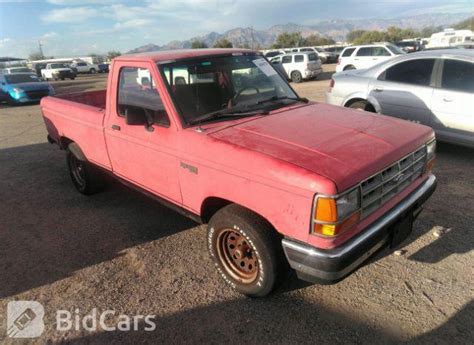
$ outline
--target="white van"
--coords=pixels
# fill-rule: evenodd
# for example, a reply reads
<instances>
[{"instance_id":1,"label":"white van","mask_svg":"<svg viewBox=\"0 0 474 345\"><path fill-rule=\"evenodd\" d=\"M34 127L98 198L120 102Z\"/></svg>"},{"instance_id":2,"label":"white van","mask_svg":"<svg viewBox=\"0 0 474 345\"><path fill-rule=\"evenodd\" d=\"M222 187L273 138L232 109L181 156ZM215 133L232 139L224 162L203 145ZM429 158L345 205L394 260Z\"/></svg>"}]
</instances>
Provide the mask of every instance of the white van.
<instances>
[{"instance_id":1,"label":"white van","mask_svg":"<svg viewBox=\"0 0 474 345\"><path fill-rule=\"evenodd\" d=\"M292 81L298 83L306 79L311 79L315 78L322 73L321 61L318 57L317 53L313 52L300 52L296 53L283 54L270 59L271 64L279 64L281 63L285 71L289 77Z\"/></svg>"}]
</instances>

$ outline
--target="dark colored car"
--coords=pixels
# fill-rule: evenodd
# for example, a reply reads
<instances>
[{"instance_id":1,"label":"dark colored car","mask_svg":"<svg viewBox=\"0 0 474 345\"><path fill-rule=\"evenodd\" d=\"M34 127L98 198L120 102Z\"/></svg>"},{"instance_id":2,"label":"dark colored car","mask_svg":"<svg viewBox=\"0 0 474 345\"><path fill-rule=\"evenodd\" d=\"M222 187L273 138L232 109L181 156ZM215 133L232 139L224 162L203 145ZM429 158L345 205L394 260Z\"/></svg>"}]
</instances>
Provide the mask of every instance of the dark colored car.
<instances>
[{"instance_id":1,"label":"dark colored car","mask_svg":"<svg viewBox=\"0 0 474 345\"><path fill-rule=\"evenodd\" d=\"M98 68L99 68L98 72L101 73L108 73L109 71L109 64L108 64L102 63L104 64L98 64Z\"/></svg>"},{"instance_id":2,"label":"dark colored car","mask_svg":"<svg viewBox=\"0 0 474 345\"><path fill-rule=\"evenodd\" d=\"M34 74L26 74L0 74L0 101L6 101L8 104L13 105L39 101L42 97L54 95L54 90L50 84L42 81Z\"/></svg>"},{"instance_id":3,"label":"dark colored car","mask_svg":"<svg viewBox=\"0 0 474 345\"><path fill-rule=\"evenodd\" d=\"M404 51L408 53L411 53L419 51L423 49L423 47L419 40L408 40L406 41L401 41L396 43L395 45L402 49Z\"/></svg>"}]
</instances>

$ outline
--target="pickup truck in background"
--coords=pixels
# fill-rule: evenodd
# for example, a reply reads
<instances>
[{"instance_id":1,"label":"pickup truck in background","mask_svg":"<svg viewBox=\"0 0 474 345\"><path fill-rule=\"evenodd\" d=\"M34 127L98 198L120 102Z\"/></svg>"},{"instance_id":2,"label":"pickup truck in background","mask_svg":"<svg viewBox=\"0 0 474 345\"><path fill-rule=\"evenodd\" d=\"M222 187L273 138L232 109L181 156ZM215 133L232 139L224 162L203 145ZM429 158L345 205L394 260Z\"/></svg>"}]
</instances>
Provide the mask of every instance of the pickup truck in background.
<instances>
[{"instance_id":1,"label":"pickup truck in background","mask_svg":"<svg viewBox=\"0 0 474 345\"><path fill-rule=\"evenodd\" d=\"M102 173L107 173L198 222L207 223L207 244L212 260L223 279L237 291L250 296L266 296L288 271L288 263L300 278L312 282L332 283L343 279L380 248L398 246L409 234L423 204L436 187L436 179L431 172L435 156L434 132L428 127L393 118L312 102L298 96L281 76L260 53L242 49L202 49L168 51L120 56L112 61L106 90L42 98L41 107L50 142L58 144L67 154L67 165L74 185L82 194L92 194L103 189Z\"/></svg>"},{"instance_id":2,"label":"pickup truck in background","mask_svg":"<svg viewBox=\"0 0 474 345\"><path fill-rule=\"evenodd\" d=\"M68 79L74 80L76 76L76 74L73 70L62 63L48 63L45 68L41 70L41 75L43 79L48 80L59 80L57 79L63 80L67 78Z\"/></svg>"},{"instance_id":3,"label":"pickup truck in background","mask_svg":"<svg viewBox=\"0 0 474 345\"><path fill-rule=\"evenodd\" d=\"M93 64L83 61L73 61L70 65L70 67L74 69L79 73L86 73L91 74L98 73L99 71L99 67L97 64Z\"/></svg>"}]
</instances>

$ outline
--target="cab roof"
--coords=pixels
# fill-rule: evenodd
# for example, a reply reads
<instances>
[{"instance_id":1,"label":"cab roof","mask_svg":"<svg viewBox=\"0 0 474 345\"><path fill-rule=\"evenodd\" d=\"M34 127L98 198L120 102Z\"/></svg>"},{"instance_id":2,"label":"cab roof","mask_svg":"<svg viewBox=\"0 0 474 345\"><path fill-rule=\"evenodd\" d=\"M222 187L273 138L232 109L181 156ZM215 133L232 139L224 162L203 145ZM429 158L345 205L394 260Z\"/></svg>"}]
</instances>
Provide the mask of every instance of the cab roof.
<instances>
[{"instance_id":1,"label":"cab roof","mask_svg":"<svg viewBox=\"0 0 474 345\"><path fill-rule=\"evenodd\" d=\"M134 54L122 55L114 59L114 61L140 61L165 62L182 59L197 57L231 54L240 53L255 53L257 52L249 49L223 48L207 48L203 49L186 49L174 50L158 51Z\"/></svg>"}]
</instances>

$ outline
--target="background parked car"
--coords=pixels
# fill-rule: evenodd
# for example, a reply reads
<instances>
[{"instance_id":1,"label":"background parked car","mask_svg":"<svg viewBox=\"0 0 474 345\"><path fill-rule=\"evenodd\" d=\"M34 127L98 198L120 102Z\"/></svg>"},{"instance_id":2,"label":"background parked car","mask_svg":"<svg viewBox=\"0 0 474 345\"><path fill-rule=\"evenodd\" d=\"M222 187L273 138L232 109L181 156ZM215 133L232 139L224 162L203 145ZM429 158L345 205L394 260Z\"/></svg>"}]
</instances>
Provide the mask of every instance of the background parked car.
<instances>
[{"instance_id":1,"label":"background parked car","mask_svg":"<svg viewBox=\"0 0 474 345\"><path fill-rule=\"evenodd\" d=\"M108 73L109 71L109 64L105 63L101 63L103 64L98 64L98 72L101 73Z\"/></svg>"},{"instance_id":2,"label":"background parked car","mask_svg":"<svg viewBox=\"0 0 474 345\"><path fill-rule=\"evenodd\" d=\"M45 68L41 70L41 74L44 79L47 80L56 80L60 79L63 80L67 78L73 80L75 79L76 75L73 70L62 63L48 63Z\"/></svg>"},{"instance_id":3,"label":"background parked car","mask_svg":"<svg viewBox=\"0 0 474 345\"><path fill-rule=\"evenodd\" d=\"M318 54L323 64L324 63L333 63L337 62L337 56L335 53L328 51L324 48L316 47L314 47L315 50Z\"/></svg>"},{"instance_id":4,"label":"background parked car","mask_svg":"<svg viewBox=\"0 0 474 345\"><path fill-rule=\"evenodd\" d=\"M23 73L12 73L8 74L0 74L0 100L5 101L9 104L12 105L38 101L45 96L54 95L54 89L47 83L40 80L37 75L33 73L29 74Z\"/></svg>"},{"instance_id":5,"label":"background parked car","mask_svg":"<svg viewBox=\"0 0 474 345\"><path fill-rule=\"evenodd\" d=\"M366 70L344 72L335 74L331 82L331 87L326 96L327 103L380 113L424 124L433 127L439 140L474 147L474 50L448 50L426 51L400 56Z\"/></svg>"},{"instance_id":6,"label":"background parked car","mask_svg":"<svg viewBox=\"0 0 474 345\"><path fill-rule=\"evenodd\" d=\"M299 53L292 53L280 55L275 57L270 60L272 64L277 64L281 63L286 73L290 78L294 82L299 83L305 79L309 79L316 78L322 71L321 62L315 52L303 52Z\"/></svg>"},{"instance_id":7,"label":"background parked car","mask_svg":"<svg viewBox=\"0 0 474 345\"><path fill-rule=\"evenodd\" d=\"M423 46L419 40L411 39L413 40L405 40L397 42L395 45L404 51L408 53L411 53L419 51L423 49Z\"/></svg>"},{"instance_id":8,"label":"background parked car","mask_svg":"<svg viewBox=\"0 0 474 345\"><path fill-rule=\"evenodd\" d=\"M324 47L325 51L333 53L336 57L336 62L339 57L341 53L344 49L346 47L340 46L333 46L331 47Z\"/></svg>"},{"instance_id":9,"label":"background parked car","mask_svg":"<svg viewBox=\"0 0 474 345\"><path fill-rule=\"evenodd\" d=\"M70 64L70 67L77 70L77 73L88 73L93 74L98 72L99 68L97 64L93 64L83 61L74 61L74 62Z\"/></svg>"},{"instance_id":10,"label":"background parked car","mask_svg":"<svg viewBox=\"0 0 474 345\"><path fill-rule=\"evenodd\" d=\"M363 45L347 47L343 50L339 58L337 67L336 68L336 72L340 72L344 70L368 68L383 61L391 59L398 55L405 54L405 52L393 44L372 44L370 45Z\"/></svg>"},{"instance_id":11,"label":"background parked car","mask_svg":"<svg viewBox=\"0 0 474 345\"><path fill-rule=\"evenodd\" d=\"M35 72L33 71L27 67L10 67L2 70L1 73L6 74L21 73L25 73L30 74Z\"/></svg>"}]
</instances>

